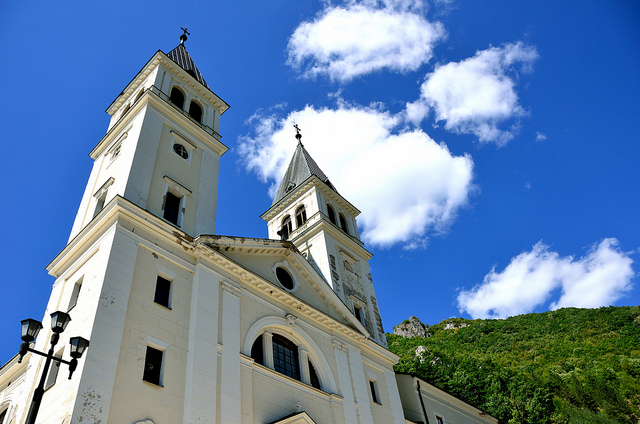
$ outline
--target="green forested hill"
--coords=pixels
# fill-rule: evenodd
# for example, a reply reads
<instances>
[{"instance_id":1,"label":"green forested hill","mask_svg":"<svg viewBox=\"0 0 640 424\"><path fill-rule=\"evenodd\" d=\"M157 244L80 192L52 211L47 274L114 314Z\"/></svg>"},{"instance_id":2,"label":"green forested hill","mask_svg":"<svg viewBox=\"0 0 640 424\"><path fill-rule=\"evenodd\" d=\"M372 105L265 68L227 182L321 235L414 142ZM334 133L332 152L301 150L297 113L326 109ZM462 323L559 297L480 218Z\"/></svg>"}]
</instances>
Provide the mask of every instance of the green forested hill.
<instances>
[{"instance_id":1,"label":"green forested hill","mask_svg":"<svg viewBox=\"0 0 640 424\"><path fill-rule=\"evenodd\" d=\"M430 338L400 336L388 334L389 349L401 357L395 371L411 373L487 412L506 423L640 423L640 307L609 307L597 309L568 308L550 312L517 316L502 320L483 320L449 319L427 328ZM416 349L422 345L426 350L416 356Z\"/></svg>"}]
</instances>

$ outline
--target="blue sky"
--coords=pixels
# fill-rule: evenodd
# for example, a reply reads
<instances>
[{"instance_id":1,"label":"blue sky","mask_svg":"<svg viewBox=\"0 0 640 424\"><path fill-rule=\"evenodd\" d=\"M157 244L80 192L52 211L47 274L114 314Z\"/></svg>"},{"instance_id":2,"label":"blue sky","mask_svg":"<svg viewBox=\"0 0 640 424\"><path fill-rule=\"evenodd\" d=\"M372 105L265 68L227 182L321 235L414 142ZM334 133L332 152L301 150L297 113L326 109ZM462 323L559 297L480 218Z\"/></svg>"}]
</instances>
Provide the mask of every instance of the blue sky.
<instances>
[{"instance_id":1,"label":"blue sky","mask_svg":"<svg viewBox=\"0 0 640 424\"><path fill-rule=\"evenodd\" d=\"M295 147L293 120L301 126L305 146L339 191L361 210L360 233L373 256L370 265L386 331L412 314L432 325L450 317L502 317L566 306L638 305L640 173L640 4L634 1L583 1L487 2L397 0L348 2L290 1L221 2L68 2L64 4L5 2L0 6L3 101L0 105L3 126L0 211L3 221L0 287L1 310L0 361L4 362L18 351L20 319L42 317L53 280L44 269L65 244L92 165L88 153L106 132L109 117L103 111L158 49L167 52L179 43L180 27L186 25L191 33L186 46L213 91L232 106L221 119L222 140L231 150L221 158L217 231L221 235L267 237L266 225L259 217L271 204L270 196Z\"/></svg>"}]
</instances>

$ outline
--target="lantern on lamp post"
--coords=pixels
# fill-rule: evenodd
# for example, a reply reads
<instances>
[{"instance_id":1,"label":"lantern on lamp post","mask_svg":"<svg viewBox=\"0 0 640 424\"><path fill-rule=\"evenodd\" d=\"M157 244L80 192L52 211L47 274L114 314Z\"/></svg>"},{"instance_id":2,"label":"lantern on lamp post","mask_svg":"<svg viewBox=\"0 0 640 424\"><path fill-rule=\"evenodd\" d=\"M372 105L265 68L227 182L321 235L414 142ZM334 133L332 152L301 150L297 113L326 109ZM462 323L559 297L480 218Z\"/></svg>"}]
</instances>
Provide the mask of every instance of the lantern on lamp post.
<instances>
[{"instance_id":1,"label":"lantern on lamp post","mask_svg":"<svg viewBox=\"0 0 640 424\"><path fill-rule=\"evenodd\" d=\"M20 347L19 354L20 356L18 362L21 362L28 351L37 354L46 358L44 367L39 384L34 393L25 424L35 424L36 417L41 403L44 392L44 388L52 361L67 364L69 367L69 379L71 379L74 371L77 368L78 360L89 345L89 341L81 337L72 337L70 340L71 350L70 348L71 361L67 361L60 358L54 357L54 347L59 342L60 335L71 320L70 315L64 312L58 311L51 314L51 327L52 333L50 341L51 346L49 350L46 354L30 347L30 343L34 341L41 329L43 328L41 322L32 319L28 319L21 321L21 337L23 341Z\"/></svg>"}]
</instances>

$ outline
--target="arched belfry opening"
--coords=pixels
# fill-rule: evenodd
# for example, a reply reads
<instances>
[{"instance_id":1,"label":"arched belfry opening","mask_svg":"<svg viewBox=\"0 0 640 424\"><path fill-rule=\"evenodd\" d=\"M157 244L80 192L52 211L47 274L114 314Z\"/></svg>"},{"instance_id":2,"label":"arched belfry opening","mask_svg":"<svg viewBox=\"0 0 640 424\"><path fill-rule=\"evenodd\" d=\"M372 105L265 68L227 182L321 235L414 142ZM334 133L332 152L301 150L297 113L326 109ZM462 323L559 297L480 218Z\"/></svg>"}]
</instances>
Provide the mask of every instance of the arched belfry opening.
<instances>
[{"instance_id":1,"label":"arched belfry opening","mask_svg":"<svg viewBox=\"0 0 640 424\"><path fill-rule=\"evenodd\" d=\"M191 101L189 109L189 114L193 119L199 123L201 123L202 119L202 116L203 112L201 107L197 102L193 101Z\"/></svg>"},{"instance_id":2,"label":"arched belfry opening","mask_svg":"<svg viewBox=\"0 0 640 424\"><path fill-rule=\"evenodd\" d=\"M180 109L183 109L184 105L185 97L182 91L178 88L174 86L171 90L170 97L170 101L176 106Z\"/></svg>"}]
</instances>

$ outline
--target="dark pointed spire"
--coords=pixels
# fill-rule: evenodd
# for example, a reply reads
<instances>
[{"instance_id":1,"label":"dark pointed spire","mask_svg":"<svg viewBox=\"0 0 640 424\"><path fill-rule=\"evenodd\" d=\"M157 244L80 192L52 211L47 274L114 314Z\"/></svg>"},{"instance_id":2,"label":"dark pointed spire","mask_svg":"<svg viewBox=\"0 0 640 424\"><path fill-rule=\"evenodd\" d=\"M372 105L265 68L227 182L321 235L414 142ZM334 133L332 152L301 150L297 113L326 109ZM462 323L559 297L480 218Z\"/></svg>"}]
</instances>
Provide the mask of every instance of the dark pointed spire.
<instances>
[{"instance_id":1,"label":"dark pointed spire","mask_svg":"<svg viewBox=\"0 0 640 424\"><path fill-rule=\"evenodd\" d=\"M183 33L180 37L180 44L166 55L204 86L209 89L209 87L202 75L196 66L193 60L187 51L184 43L187 39L187 35L190 35L186 27L181 27Z\"/></svg>"},{"instance_id":2,"label":"dark pointed spire","mask_svg":"<svg viewBox=\"0 0 640 424\"><path fill-rule=\"evenodd\" d=\"M294 127L296 130L296 138L298 142L296 149L278 189L273 201L272 206L279 202L283 198L292 190L312 176L315 176L325 183L328 187L337 192L335 188L304 147L301 141L302 136L300 132L300 129L296 123Z\"/></svg>"}]
</instances>

